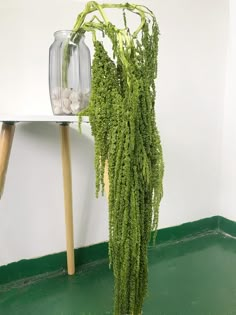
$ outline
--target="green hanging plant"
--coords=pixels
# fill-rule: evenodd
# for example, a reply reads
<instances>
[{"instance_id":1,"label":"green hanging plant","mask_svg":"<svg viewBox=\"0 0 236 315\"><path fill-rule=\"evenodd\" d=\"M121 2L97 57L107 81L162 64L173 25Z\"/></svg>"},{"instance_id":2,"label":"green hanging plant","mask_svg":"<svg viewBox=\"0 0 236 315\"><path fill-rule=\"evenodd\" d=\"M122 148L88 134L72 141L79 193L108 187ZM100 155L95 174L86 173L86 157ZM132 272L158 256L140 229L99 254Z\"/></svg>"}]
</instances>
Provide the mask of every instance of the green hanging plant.
<instances>
[{"instance_id":1,"label":"green hanging plant","mask_svg":"<svg viewBox=\"0 0 236 315\"><path fill-rule=\"evenodd\" d=\"M108 160L109 192L109 258L114 274L114 315L130 314L137 315L142 313L143 302L147 292L148 270L147 248L152 230L157 230L158 220L158 211L163 192L162 186L163 170L163 160L160 139L155 120L155 81L157 74L157 61L159 29L154 14L145 6L130 4L99 4L93 1L88 2L83 12L79 14L74 27L73 39L77 41L84 32L92 32L95 50L92 67L92 89L89 106L78 115L81 122L82 116L89 116L92 132L95 142L96 196L100 191L104 193L104 173L106 162ZM119 9L123 10L124 24L123 29L119 29L109 20L105 12L107 8ZM126 11L130 11L138 15L141 21L137 30L131 34L126 19ZM99 31L112 42L113 58L109 56L101 41L96 38ZM91 20L85 19L93 13Z\"/></svg>"}]
</instances>

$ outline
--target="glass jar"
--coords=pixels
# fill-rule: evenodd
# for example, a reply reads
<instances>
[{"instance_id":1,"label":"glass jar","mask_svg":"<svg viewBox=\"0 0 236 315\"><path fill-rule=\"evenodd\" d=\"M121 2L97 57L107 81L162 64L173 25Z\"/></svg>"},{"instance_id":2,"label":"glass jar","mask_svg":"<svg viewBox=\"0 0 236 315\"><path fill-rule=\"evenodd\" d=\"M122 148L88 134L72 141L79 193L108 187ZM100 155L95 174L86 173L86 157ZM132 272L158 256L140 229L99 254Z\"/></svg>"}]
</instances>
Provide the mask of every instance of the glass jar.
<instances>
[{"instance_id":1,"label":"glass jar","mask_svg":"<svg viewBox=\"0 0 236 315\"><path fill-rule=\"evenodd\" d=\"M54 115L75 115L88 105L91 87L91 61L89 49L84 42L84 35L79 36L71 31L64 30L55 32L54 35L55 39L49 50L49 89L52 108Z\"/></svg>"}]
</instances>

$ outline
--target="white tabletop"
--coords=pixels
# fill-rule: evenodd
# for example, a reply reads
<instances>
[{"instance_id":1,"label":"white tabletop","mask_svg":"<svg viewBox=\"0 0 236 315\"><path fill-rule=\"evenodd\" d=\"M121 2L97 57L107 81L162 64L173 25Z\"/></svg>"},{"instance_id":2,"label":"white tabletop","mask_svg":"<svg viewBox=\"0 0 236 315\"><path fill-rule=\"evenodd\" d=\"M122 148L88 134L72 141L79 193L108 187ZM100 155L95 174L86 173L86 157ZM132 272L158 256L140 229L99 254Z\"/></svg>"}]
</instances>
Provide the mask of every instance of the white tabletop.
<instances>
[{"instance_id":1,"label":"white tabletop","mask_svg":"<svg viewBox=\"0 0 236 315\"><path fill-rule=\"evenodd\" d=\"M69 116L55 115L0 115L0 122L67 122L69 123L78 122L78 117L73 115ZM87 123L89 122L89 118L87 117L83 117L83 122Z\"/></svg>"}]
</instances>

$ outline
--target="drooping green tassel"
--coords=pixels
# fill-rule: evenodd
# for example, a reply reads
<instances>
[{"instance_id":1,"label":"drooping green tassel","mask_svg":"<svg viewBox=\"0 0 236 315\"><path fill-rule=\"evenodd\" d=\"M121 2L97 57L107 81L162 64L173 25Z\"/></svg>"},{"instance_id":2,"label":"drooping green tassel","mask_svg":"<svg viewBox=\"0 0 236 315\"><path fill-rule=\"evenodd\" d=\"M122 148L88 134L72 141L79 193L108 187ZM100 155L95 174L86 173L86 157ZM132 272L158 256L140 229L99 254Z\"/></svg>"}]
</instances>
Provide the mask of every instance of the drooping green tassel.
<instances>
[{"instance_id":1,"label":"drooping green tassel","mask_svg":"<svg viewBox=\"0 0 236 315\"><path fill-rule=\"evenodd\" d=\"M80 113L80 117L84 115L89 117L95 144L96 194L105 189L103 181L105 164L108 160L109 184L109 256L114 275L114 315L128 314L137 315L141 314L144 300L147 293L148 272L147 267L148 263L147 252L151 231L157 229L159 207L162 196L162 181L164 168L160 138L156 125L155 110L155 82L157 71L158 38L159 32L156 20L152 12L145 7L126 4L115 5L111 4L99 5L95 2L89 2L84 10L78 17L74 30L75 32L92 31L95 50L92 68L92 91L88 108ZM128 22L125 18L125 29L117 29L107 18L103 10L108 7L129 10L140 15L141 23L137 31L131 34L128 28ZM102 42L98 41L95 35L96 31L102 31L111 41L113 49L113 59L109 56ZM99 10L103 20L92 18L91 22L85 22L85 16Z\"/></svg>"}]
</instances>

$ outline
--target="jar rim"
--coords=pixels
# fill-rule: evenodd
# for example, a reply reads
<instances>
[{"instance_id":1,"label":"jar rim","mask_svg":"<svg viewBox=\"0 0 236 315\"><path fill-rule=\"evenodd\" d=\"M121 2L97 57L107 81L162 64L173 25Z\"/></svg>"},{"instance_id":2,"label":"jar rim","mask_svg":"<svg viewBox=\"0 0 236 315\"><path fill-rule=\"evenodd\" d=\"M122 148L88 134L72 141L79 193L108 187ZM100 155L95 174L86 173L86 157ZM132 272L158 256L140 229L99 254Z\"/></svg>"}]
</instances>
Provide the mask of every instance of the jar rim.
<instances>
[{"instance_id":1,"label":"jar rim","mask_svg":"<svg viewBox=\"0 0 236 315\"><path fill-rule=\"evenodd\" d=\"M71 30L59 30L55 32L54 33L54 37L63 36L69 36L73 33L75 32Z\"/></svg>"}]
</instances>

